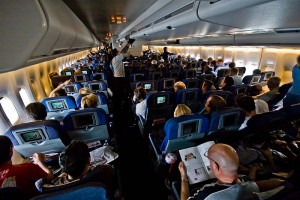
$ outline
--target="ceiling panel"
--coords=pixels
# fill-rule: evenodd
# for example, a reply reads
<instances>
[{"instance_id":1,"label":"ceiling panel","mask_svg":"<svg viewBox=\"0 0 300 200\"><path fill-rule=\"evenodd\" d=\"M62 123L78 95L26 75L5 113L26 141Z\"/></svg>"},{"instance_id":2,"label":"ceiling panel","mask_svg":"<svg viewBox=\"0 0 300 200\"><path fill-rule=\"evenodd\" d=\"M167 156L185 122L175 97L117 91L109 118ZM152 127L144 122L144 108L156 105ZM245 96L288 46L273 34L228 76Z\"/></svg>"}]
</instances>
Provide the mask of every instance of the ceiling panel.
<instances>
[{"instance_id":1,"label":"ceiling panel","mask_svg":"<svg viewBox=\"0 0 300 200\"><path fill-rule=\"evenodd\" d=\"M110 32L117 35L144 12L153 4L158 0L63 0L70 8L83 22L95 35L97 38L103 40L107 33ZM110 24L110 17L113 15L117 15L126 16L127 22L122 24Z\"/></svg>"}]
</instances>

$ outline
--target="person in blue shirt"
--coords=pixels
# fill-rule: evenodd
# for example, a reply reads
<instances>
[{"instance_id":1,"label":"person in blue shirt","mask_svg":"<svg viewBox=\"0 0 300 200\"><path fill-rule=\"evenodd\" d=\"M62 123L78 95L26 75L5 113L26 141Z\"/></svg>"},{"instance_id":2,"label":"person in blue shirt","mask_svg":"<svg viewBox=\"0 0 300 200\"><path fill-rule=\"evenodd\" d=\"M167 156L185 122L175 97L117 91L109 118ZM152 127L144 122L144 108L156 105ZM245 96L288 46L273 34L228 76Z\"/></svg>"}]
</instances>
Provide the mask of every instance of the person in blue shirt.
<instances>
[{"instance_id":1,"label":"person in blue shirt","mask_svg":"<svg viewBox=\"0 0 300 200\"><path fill-rule=\"evenodd\" d=\"M283 106L285 107L294 104L300 103L300 54L297 58L297 64L293 67L292 74L293 82L292 86L288 92L283 100Z\"/></svg>"}]
</instances>

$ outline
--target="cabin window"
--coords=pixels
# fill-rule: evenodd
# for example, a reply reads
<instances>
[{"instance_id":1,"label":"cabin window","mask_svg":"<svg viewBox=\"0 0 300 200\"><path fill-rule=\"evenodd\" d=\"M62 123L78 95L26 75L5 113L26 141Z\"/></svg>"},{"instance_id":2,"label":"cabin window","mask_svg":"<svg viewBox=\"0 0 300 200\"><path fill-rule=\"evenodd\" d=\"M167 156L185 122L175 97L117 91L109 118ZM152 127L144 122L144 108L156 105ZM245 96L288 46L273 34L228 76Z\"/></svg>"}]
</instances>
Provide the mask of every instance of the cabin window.
<instances>
[{"instance_id":1,"label":"cabin window","mask_svg":"<svg viewBox=\"0 0 300 200\"><path fill-rule=\"evenodd\" d=\"M12 125L14 125L19 119L19 115L12 101L7 97L3 97L0 101L2 109Z\"/></svg>"},{"instance_id":2,"label":"cabin window","mask_svg":"<svg viewBox=\"0 0 300 200\"><path fill-rule=\"evenodd\" d=\"M19 93L24 104L26 106L31 103L30 100L29 96L28 95L28 94L24 88L21 88L19 92Z\"/></svg>"}]
</instances>

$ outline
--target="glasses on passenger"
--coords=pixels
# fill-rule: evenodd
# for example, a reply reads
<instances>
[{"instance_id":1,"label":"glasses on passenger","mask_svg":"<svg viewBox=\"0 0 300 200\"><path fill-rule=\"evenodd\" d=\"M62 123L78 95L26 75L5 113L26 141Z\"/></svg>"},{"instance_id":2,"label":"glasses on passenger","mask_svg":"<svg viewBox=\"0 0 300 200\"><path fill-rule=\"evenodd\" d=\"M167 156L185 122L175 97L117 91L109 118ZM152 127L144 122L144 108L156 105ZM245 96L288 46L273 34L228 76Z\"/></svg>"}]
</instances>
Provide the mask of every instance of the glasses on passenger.
<instances>
[{"instance_id":1,"label":"glasses on passenger","mask_svg":"<svg viewBox=\"0 0 300 200\"><path fill-rule=\"evenodd\" d=\"M208 156L208 152L207 150L204 154L205 157L212 161L216 164L217 168L219 168L219 166L218 162L217 162L213 159L209 157Z\"/></svg>"}]
</instances>

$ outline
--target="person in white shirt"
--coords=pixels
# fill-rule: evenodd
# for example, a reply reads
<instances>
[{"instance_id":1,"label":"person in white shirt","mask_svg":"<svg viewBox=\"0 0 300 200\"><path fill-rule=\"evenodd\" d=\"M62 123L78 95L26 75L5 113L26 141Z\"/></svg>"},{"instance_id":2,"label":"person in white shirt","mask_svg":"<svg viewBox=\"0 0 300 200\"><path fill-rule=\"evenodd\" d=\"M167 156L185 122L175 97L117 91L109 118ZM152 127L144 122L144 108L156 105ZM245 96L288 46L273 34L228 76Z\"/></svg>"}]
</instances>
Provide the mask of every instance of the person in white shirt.
<instances>
[{"instance_id":1,"label":"person in white shirt","mask_svg":"<svg viewBox=\"0 0 300 200\"><path fill-rule=\"evenodd\" d=\"M241 96L236 98L238 99L236 100L237 104L241 109L245 111L246 115L245 119L243 123L240 127L239 130L241 130L247 127L247 123L250 118L255 115L256 115L256 110L255 103L253 98L248 96Z\"/></svg>"},{"instance_id":2,"label":"person in white shirt","mask_svg":"<svg viewBox=\"0 0 300 200\"><path fill-rule=\"evenodd\" d=\"M134 96L133 99L136 103L137 101L136 108L136 115L142 117L144 119L146 118L145 113L146 115L146 106L147 108L146 96L147 92L146 91L143 87L139 86L141 87L136 88L134 92Z\"/></svg>"}]
</instances>

